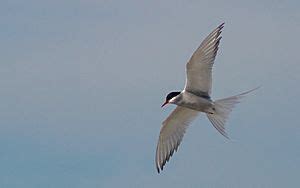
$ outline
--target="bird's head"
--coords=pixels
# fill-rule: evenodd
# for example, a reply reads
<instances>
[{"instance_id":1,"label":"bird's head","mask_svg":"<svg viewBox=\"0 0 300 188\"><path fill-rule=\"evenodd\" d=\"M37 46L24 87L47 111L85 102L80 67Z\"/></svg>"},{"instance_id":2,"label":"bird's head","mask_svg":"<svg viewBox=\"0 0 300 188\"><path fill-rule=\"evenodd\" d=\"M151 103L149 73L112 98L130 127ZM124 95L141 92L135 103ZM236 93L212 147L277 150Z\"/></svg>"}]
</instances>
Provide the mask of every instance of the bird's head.
<instances>
[{"instance_id":1,"label":"bird's head","mask_svg":"<svg viewBox=\"0 0 300 188\"><path fill-rule=\"evenodd\" d=\"M165 106L166 104L170 103L171 100L181 93L182 92L170 92L166 97L166 99L164 103L163 103L161 107Z\"/></svg>"}]
</instances>

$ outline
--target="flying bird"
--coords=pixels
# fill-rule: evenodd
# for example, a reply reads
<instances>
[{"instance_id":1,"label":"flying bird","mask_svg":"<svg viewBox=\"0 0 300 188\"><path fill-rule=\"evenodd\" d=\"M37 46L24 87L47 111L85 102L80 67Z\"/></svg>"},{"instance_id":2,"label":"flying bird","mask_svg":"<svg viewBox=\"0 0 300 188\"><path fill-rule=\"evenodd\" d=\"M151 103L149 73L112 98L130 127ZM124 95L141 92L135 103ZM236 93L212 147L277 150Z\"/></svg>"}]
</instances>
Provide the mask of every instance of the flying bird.
<instances>
[{"instance_id":1,"label":"flying bird","mask_svg":"<svg viewBox=\"0 0 300 188\"><path fill-rule=\"evenodd\" d=\"M162 107L168 104L173 104L177 105L174 111L163 121L156 150L156 158L155 160L158 173L163 170L164 166L173 154L177 150L186 130L189 125L197 116L201 112L205 113L211 123L217 130L221 134L225 137L229 138L225 130L225 122L235 105L240 102L240 99L244 96L257 88L251 90L237 95L218 100L211 100L212 76L212 69L221 38L221 33L225 23L222 23L208 35L194 53L186 65L186 83L183 91L172 92L167 95Z\"/></svg>"}]
</instances>

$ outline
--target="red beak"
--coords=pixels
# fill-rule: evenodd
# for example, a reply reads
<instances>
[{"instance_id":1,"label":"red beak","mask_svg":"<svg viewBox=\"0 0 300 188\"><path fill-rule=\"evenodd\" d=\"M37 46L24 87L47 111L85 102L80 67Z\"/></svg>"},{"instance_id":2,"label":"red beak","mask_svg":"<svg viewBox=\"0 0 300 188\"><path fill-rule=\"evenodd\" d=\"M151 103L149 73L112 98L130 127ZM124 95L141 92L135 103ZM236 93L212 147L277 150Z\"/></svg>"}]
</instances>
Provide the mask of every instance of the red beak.
<instances>
[{"instance_id":1,"label":"red beak","mask_svg":"<svg viewBox=\"0 0 300 188\"><path fill-rule=\"evenodd\" d=\"M161 107L164 107L167 103L168 105L168 101L165 101L162 105Z\"/></svg>"}]
</instances>

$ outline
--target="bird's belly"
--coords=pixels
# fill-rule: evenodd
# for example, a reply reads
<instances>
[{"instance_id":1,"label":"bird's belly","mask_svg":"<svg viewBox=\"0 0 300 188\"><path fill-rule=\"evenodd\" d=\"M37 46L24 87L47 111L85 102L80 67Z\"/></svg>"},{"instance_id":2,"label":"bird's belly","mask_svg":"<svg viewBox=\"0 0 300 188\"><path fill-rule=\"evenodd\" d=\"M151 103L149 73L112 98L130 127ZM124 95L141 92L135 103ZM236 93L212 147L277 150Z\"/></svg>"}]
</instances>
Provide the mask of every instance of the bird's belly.
<instances>
[{"instance_id":1,"label":"bird's belly","mask_svg":"<svg viewBox=\"0 0 300 188\"><path fill-rule=\"evenodd\" d=\"M198 111L204 112L207 113L212 113L213 103L212 101L201 97L198 97L193 100L183 101L177 105L181 106Z\"/></svg>"}]
</instances>

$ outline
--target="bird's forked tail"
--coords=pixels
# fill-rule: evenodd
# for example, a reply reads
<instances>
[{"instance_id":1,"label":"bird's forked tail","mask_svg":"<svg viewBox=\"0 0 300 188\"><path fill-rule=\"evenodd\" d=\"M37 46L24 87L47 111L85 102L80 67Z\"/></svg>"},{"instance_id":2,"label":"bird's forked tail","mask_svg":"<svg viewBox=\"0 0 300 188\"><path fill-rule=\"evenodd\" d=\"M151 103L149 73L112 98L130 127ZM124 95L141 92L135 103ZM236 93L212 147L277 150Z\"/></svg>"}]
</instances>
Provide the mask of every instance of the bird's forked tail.
<instances>
[{"instance_id":1,"label":"bird's forked tail","mask_svg":"<svg viewBox=\"0 0 300 188\"><path fill-rule=\"evenodd\" d=\"M225 137L229 139L229 138L225 130L225 124L228 117L230 113L236 104L239 103L242 98L247 94L259 88L258 86L257 88L250 90L241 94L214 101L214 113L211 114L207 113L207 116L210 121L215 128Z\"/></svg>"}]
</instances>

